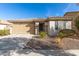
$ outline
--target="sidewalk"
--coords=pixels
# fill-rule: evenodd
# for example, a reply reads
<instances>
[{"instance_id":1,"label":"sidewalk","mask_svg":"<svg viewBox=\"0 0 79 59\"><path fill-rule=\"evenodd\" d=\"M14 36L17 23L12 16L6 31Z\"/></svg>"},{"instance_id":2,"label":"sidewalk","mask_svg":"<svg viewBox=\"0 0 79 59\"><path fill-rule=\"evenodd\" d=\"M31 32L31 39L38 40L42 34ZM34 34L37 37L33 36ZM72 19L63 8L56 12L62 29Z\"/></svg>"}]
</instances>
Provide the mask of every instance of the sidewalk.
<instances>
[{"instance_id":1,"label":"sidewalk","mask_svg":"<svg viewBox=\"0 0 79 59\"><path fill-rule=\"evenodd\" d=\"M7 51L3 50L0 50L0 56L79 56L79 50L63 50L65 51L61 50L35 50L35 51L28 49L24 50L11 50Z\"/></svg>"}]
</instances>

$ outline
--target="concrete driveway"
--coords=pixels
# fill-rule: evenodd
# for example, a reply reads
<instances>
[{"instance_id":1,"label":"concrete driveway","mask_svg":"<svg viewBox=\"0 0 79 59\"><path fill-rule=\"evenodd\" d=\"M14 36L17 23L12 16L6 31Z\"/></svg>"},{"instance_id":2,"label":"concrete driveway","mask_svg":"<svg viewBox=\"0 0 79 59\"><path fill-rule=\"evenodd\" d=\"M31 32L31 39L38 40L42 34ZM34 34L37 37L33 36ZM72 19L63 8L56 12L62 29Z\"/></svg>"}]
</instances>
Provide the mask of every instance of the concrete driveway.
<instances>
[{"instance_id":1,"label":"concrete driveway","mask_svg":"<svg viewBox=\"0 0 79 59\"><path fill-rule=\"evenodd\" d=\"M32 35L23 35L19 34L21 35L12 35L0 37L0 56L75 56L79 55L79 50L52 50L54 49L50 50L38 50L30 49L26 48L28 49L23 49L24 45L28 43L26 42L28 42L32 39Z\"/></svg>"}]
</instances>

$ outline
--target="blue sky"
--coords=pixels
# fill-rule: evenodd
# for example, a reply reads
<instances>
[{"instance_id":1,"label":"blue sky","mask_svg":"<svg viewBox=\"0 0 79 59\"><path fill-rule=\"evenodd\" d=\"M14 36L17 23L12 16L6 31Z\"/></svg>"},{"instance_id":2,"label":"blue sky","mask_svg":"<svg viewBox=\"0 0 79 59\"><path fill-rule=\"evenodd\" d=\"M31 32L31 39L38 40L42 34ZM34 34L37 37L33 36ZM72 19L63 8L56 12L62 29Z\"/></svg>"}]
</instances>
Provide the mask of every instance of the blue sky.
<instances>
[{"instance_id":1,"label":"blue sky","mask_svg":"<svg viewBox=\"0 0 79 59\"><path fill-rule=\"evenodd\" d=\"M63 16L65 12L74 11L79 11L79 6L76 4L70 3L72 4L68 3L70 4L66 3L34 3L36 4L32 3L5 3L7 4L3 3L1 4L0 2L0 19L8 20L9 19L21 19L34 18L45 18L49 16Z\"/></svg>"}]
</instances>

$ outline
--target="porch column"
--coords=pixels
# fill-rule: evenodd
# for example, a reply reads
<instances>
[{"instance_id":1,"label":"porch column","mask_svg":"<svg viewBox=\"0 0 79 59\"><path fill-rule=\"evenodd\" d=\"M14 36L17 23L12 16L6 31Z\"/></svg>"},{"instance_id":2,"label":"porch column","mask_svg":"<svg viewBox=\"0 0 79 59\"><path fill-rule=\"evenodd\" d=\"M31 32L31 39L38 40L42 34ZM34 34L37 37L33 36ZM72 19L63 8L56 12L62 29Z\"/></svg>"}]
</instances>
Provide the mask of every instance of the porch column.
<instances>
[{"instance_id":1,"label":"porch column","mask_svg":"<svg viewBox=\"0 0 79 59\"><path fill-rule=\"evenodd\" d=\"M12 34L12 26L10 26L10 34Z\"/></svg>"},{"instance_id":2,"label":"porch column","mask_svg":"<svg viewBox=\"0 0 79 59\"><path fill-rule=\"evenodd\" d=\"M45 30L44 28L45 32L48 32L48 22L45 22Z\"/></svg>"},{"instance_id":3,"label":"porch column","mask_svg":"<svg viewBox=\"0 0 79 59\"><path fill-rule=\"evenodd\" d=\"M35 34L38 35L39 33L39 22L35 22Z\"/></svg>"}]
</instances>

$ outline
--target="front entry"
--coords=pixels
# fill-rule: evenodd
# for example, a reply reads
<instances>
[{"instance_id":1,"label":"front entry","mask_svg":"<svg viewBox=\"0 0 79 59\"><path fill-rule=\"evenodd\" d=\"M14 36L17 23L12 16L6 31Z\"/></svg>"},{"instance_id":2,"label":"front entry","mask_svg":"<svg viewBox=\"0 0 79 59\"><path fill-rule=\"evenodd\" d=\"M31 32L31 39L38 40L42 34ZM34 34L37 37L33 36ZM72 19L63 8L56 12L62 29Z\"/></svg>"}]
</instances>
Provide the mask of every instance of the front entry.
<instances>
[{"instance_id":1,"label":"front entry","mask_svg":"<svg viewBox=\"0 0 79 59\"><path fill-rule=\"evenodd\" d=\"M39 35L39 32L45 31L45 23L40 22L36 22L35 25L35 34L38 35Z\"/></svg>"},{"instance_id":2,"label":"front entry","mask_svg":"<svg viewBox=\"0 0 79 59\"><path fill-rule=\"evenodd\" d=\"M39 32L45 31L44 30L44 23L39 23Z\"/></svg>"}]
</instances>

